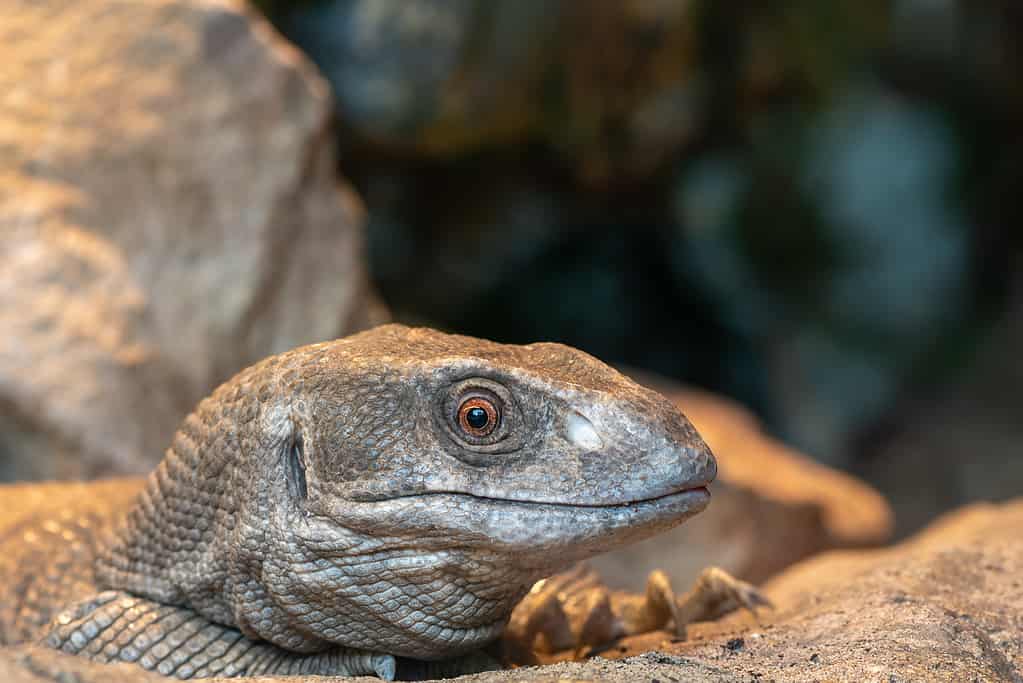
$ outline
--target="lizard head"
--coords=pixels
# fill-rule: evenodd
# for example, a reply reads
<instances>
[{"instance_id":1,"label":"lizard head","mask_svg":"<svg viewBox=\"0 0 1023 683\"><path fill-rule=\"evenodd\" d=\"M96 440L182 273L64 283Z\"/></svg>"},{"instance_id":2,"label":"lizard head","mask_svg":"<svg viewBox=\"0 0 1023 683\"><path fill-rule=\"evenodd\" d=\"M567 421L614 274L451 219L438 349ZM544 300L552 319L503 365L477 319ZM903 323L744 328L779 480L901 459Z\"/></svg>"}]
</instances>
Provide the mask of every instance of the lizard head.
<instances>
[{"instance_id":1,"label":"lizard head","mask_svg":"<svg viewBox=\"0 0 1023 683\"><path fill-rule=\"evenodd\" d=\"M242 630L292 649L311 649L332 643L420 658L445 657L475 648L498 636L512 608L536 581L580 560L673 527L705 507L716 468L712 454L686 418L664 397L640 386L589 355L561 344L508 345L390 324L337 341L309 346L263 361L225 385L190 418L232 432L235 443L219 442L233 462L205 466L234 490L216 506L230 509L231 522L214 531L210 557L226 563L228 610Z\"/></svg>"},{"instance_id":2,"label":"lizard head","mask_svg":"<svg viewBox=\"0 0 1023 683\"><path fill-rule=\"evenodd\" d=\"M696 490L691 502L706 501L701 489L715 477L715 459L693 427L671 402L581 351L559 344L507 345L420 328L389 325L341 341L304 348L302 366L314 371L293 381L281 395L305 399L285 401L292 441L301 444L301 468L288 471L305 474L305 506L339 504L344 508L411 497L458 495L480 500L578 507L623 506Z\"/></svg>"}]
</instances>

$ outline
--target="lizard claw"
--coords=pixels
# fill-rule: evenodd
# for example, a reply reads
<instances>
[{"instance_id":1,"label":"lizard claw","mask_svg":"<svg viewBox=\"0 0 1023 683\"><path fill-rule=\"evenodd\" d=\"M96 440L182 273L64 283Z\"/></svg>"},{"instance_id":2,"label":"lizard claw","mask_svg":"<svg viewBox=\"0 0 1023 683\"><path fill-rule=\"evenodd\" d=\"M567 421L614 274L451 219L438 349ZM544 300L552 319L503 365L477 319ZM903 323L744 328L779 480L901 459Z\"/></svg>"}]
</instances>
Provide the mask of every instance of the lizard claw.
<instances>
[{"instance_id":1,"label":"lizard claw","mask_svg":"<svg viewBox=\"0 0 1023 683\"><path fill-rule=\"evenodd\" d=\"M733 578L734 584L732 588L734 590L733 594L733 598L741 607L746 609L755 614L758 607L765 607L769 609L773 609L774 605L769 599L754 586L746 582Z\"/></svg>"},{"instance_id":2,"label":"lizard claw","mask_svg":"<svg viewBox=\"0 0 1023 683\"><path fill-rule=\"evenodd\" d=\"M676 603L676 632L683 633L686 624L698 621L714 620L736 609L747 609L756 617L758 607L774 608L769 599L750 583L737 579L718 567L709 567L701 573L692 589Z\"/></svg>"},{"instance_id":3,"label":"lizard claw","mask_svg":"<svg viewBox=\"0 0 1023 683\"><path fill-rule=\"evenodd\" d=\"M737 579L718 567L709 567L702 573L701 578L712 586L711 590L723 598L728 598L735 605L728 605L731 609L744 608L756 614L756 607L764 606L773 608L773 603L750 583Z\"/></svg>"},{"instance_id":4,"label":"lizard claw","mask_svg":"<svg viewBox=\"0 0 1023 683\"><path fill-rule=\"evenodd\" d=\"M772 606L770 602L754 585L735 578L720 568L710 567L701 572L693 587L684 595L677 597L670 579L664 571L656 570L650 573L644 596L622 596L617 600L618 612L623 622L625 634L632 635L666 628L671 623L677 636L684 637L687 625L694 622L713 620L736 609L745 608L756 614L757 607Z\"/></svg>"}]
</instances>

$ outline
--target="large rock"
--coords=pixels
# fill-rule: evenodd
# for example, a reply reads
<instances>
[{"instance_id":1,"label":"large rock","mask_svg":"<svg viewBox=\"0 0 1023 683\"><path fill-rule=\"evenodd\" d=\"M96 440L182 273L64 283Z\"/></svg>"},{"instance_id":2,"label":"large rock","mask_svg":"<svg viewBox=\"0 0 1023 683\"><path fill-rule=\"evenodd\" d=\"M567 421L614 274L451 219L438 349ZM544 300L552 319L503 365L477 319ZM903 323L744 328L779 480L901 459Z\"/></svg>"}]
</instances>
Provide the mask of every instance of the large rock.
<instances>
[{"instance_id":1,"label":"large rock","mask_svg":"<svg viewBox=\"0 0 1023 683\"><path fill-rule=\"evenodd\" d=\"M353 193L336 182L328 89L310 66L263 22L231 2L170 0L139 2L6 0L0 30L0 264L0 478L69 477L148 470L159 459L183 413L217 383L257 358L304 343L339 336L366 325L374 311L362 265L362 210Z\"/></svg>"},{"instance_id":2,"label":"large rock","mask_svg":"<svg viewBox=\"0 0 1023 683\"><path fill-rule=\"evenodd\" d=\"M885 499L869 486L852 477L817 463L764 433L758 421L749 412L730 401L706 393L688 389L632 371L636 378L669 396L691 420L718 458L719 479L711 486L712 502L707 510L671 532L591 561L610 585L641 592L648 572L659 568L668 572L678 589L684 590L704 567L715 564L740 577L759 583L798 561L826 549L879 545L890 538L893 525L892 513Z\"/></svg>"}]
</instances>

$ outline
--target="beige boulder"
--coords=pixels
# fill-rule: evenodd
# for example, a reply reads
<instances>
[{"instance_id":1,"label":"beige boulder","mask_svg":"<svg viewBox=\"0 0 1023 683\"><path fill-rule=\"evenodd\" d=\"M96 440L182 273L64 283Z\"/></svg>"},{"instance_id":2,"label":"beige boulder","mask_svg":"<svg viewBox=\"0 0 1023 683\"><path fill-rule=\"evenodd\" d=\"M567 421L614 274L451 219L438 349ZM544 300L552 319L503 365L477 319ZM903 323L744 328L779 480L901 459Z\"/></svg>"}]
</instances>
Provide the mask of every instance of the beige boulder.
<instances>
[{"instance_id":1,"label":"beige boulder","mask_svg":"<svg viewBox=\"0 0 1023 683\"><path fill-rule=\"evenodd\" d=\"M767 584L766 592L778 609L760 612L759 622L746 613L737 613L718 622L691 626L685 642L661 632L637 636L605 654L619 657L655 649L746 680L803 681L1023 681L1023 512L1023 498L1004 504L976 504L948 514L914 537L889 549L829 552L796 565Z\"/></svg>"},{"instance_id":2,"label":"beige boulder","mask_svg":"<svg viewBox=\"0 0 1023 683\"><path fill-rule=\"evenodd\" d=\"M6 0L0 25L0 314L0 479L88 477L111 472L145 472L158 461L182 415L217 383L256 359L300 344L340 336L368 324L375 310L362 264L362 208L350 190L336 182L328 89L307 62L263 21L232 2L160 0L122 3Z\"/></svg>"}]
</instances>

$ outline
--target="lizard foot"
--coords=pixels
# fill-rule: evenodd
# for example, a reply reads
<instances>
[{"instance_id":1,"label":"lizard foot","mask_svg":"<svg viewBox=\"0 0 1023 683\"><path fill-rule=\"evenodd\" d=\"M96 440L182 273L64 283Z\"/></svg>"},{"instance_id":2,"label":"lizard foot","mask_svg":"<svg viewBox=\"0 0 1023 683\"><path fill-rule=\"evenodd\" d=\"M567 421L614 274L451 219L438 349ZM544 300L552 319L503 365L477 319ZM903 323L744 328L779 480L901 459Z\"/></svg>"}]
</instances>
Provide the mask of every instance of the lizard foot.
<instances>
[{"instance_id":1,"label":"lizard foot","mask_svg":"<svg viewBox=\"0 0 1023 683\"><path fill-rule=\"evenodd\" d=\"M676 595L668 576L661 570L651 572L643 595L613 590L604 585L594 571L584 565L578 565L571 570L537 583L513 612L502 642L504 660L511 665L533 664L538 662L537 654L546 654L573 649L577 658L588 650L591 654L618 638L666 628L672 624L677 635L684 636L686 626L691 622L712 620L738 608L745 608L755 612L757 607L770 605L769 601L753 586L715 567L705 569L688 592L680 597Z\"/></svg>"},{"instance_id":2,"label":"lizard foot","mask_svg":"<svg viewBox=\"0 0 1023 683\"><path fill-rule=\"evenodd\" d=\"M584 564L578 564L570 570L538 582L513 611L502 638L502 654L505 662L514 665L535 664L539 662L536 653L549 653L578 648L592 641L606 642L622 635L621 626L614 614L610 602L610 592L594 571Z\"/></svg>"}]
</instances>

